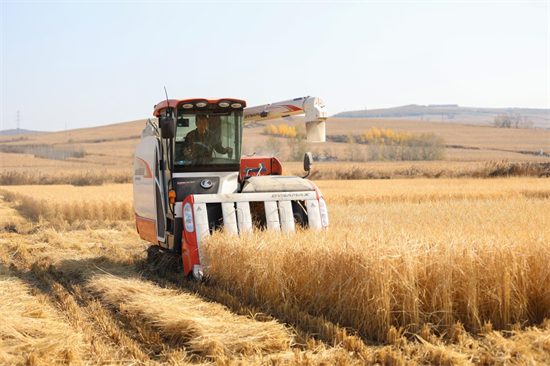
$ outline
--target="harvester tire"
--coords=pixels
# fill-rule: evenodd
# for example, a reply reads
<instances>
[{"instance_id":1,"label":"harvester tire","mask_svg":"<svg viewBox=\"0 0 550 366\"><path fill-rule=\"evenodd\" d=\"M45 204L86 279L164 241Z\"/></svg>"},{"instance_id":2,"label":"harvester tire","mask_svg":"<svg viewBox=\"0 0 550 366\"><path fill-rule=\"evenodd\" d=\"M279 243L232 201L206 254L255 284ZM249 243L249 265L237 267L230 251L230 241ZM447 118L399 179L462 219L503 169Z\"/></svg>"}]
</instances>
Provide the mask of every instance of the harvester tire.
<instances>
[{"instance_id":1,"label":"harvester tire","mask_svg":"<svg viewBox=\"0 0 550 366\"><path fill-rule=\"evenodd\" d=\"M171 252L165 251L161 249L155 245L151 245L147 251L147 262L150 268L154 271L158 273L162 276L166 276L168 273L179 272L183 272L183 265L181 255Z\"/></svg>"},{"instance_id":2,"label":"harvester tire","mask_svg":"<svg viewBox=\"0 0 550 366\"><path fill-rule=\"evenodd\" d=\"M306 212L303 206L298 202L293 201L292 204L293 215L295 223L299 226L304 228L308 226L308 217Z\"/></svg>"}]
</instances>

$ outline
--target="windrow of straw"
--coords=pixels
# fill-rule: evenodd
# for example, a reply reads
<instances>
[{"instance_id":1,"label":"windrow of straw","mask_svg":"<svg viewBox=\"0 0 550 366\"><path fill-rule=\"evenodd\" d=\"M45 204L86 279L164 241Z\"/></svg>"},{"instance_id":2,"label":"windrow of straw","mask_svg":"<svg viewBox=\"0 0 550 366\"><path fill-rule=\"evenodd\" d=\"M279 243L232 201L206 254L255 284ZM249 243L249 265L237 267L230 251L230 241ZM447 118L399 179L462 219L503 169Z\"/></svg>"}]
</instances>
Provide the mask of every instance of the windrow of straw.
<instances>
[{"instance_id":1,"label":"windrow of straw","mask_svg":"<svg viewBox=\"0 0 550 366\"><path fill-rule=\"evenodd\" d=\"M332 224L329 232L305 231L282 235L262 231L243 237L213 235L202 247L202 256L210 267L211 277L215 284L253 304L270 304L294 306L309 314L325 317L335 323L355 329L366 339L387 341L392 327L416 334L426 325L441 334L458 321L469 331L478 333L487 322L497 329L510 329L516 324L538 324L550 316L550 231L550 201L546 199L512 198L484 201L442 201L418 203L402 202L349 203L345 205L332 204L329 208Z\"/></svg>"},{"instance_id":2,"label":"windrow of straw","mask_svg":"<svg viewBox=\"0 0 550 366\"><path fill-rule=\"evenodd\" d=\"M99 275L93 277L86 287L93 292L98 294L105 303L119 306L125 312L141 319L156 329L168 340L172 342L185 344L192 350L204 356L219 356L227 354L237 354L247 355L276 353L289 348L292 341L289 331L283 326L273 321L267 322L258 322L242 316L233 315L220 305L206 302L195 296L170 289L164 289L142 280L129 278L122 278L109 275Z\"/></svg>"},{"instance_id":3,"label":"windrow of straw","mask_svg":"<svg viewBox=\"0 0 550 366\"><path fill-rule=\"evenodd\" d=\"M56 365L74 362L78 363L80 358L79 351L82 346L82 340L79 334L74 331L47 301L45 296L35 296L30 293L30 288L20 280L10 276L0 266L0 365Z\"/></svg>"}]
</instances>

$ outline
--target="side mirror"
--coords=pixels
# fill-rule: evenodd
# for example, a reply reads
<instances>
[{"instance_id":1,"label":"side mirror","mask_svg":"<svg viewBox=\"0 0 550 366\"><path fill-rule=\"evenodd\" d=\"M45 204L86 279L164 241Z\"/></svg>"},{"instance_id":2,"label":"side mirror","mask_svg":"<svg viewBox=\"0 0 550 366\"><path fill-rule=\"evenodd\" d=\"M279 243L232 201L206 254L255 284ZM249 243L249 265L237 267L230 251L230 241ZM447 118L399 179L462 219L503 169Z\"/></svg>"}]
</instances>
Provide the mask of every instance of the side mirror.
<instances>
[{"instance_id":1,"label":"side mirror","mask_svg":"<svg viewBox=\"0 0 550 366\"><path fill-rule=\"evenodd\" d=\"M304 178L308 176L310 172L311 168L311 167L313 164L313 159L311 151L304 154L304 169L307 173L305 177L304 175Z\"/></svg>"},{"instance_id":2,"label":"side mirror","mask_svg":"<svg viewBox=\"0 0 550 366\"><path fill-rule=\"evenodd\" d=\"M174 118L170 117L162 117L159 119L159 123L161 130L161 137L164 139L170 139L174 138L175 134Z\"/></svg>"}]
</instances>

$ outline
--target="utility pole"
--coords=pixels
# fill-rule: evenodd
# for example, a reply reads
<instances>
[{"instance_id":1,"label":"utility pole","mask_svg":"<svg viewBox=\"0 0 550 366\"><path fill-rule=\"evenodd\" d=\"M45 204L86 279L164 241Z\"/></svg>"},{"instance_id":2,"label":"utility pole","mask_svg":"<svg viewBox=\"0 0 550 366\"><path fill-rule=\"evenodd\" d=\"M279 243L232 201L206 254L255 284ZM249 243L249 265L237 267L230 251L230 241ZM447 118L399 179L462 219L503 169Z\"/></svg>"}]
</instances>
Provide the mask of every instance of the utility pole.
<instances>
[{"instance_id":1,"label":"utility pole","mask_svg":"<svg viewBox=\"0 0 550 366\"><path fill-rule=\"evenodd\" d=\"M20 134L20 111L17 111L16 123L17 133L18 134Z\"/></svg>"}]
</instances>

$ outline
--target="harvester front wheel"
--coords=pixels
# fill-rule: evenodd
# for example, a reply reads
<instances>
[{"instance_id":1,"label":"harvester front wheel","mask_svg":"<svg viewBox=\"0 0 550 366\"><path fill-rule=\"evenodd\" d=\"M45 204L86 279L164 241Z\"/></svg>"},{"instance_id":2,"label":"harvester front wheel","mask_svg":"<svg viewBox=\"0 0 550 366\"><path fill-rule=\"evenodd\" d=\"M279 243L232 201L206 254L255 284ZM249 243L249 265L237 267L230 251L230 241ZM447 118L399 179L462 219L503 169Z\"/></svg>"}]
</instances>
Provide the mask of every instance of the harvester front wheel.
<instances>
[{"instance_id":1,"label":"harvester front wheel","mask_svg":"<svg viewBox=\"0 0 550 366\"><path fill-rule=\"evenodd\" d=\"M149 268L153 270L163 277L168 275L170 273L177 272L183 272L183 265L181 256L180 254L162 250L161 248L156 245L151 245L147 250L147 261Z\"/></svg>"},{"instance_id":2,"label":"harvester front wheel","mask_svg":"<svg viewBox=\"0 0 550 366\"><path fill-rule=\"evenodd\" d=\"M294 201L292 203L292 207L294 220L296 224L302 227L307 227L308 225L308 218L307 213L302 202L298 202Z\"/></svg>"}]
</instances>

